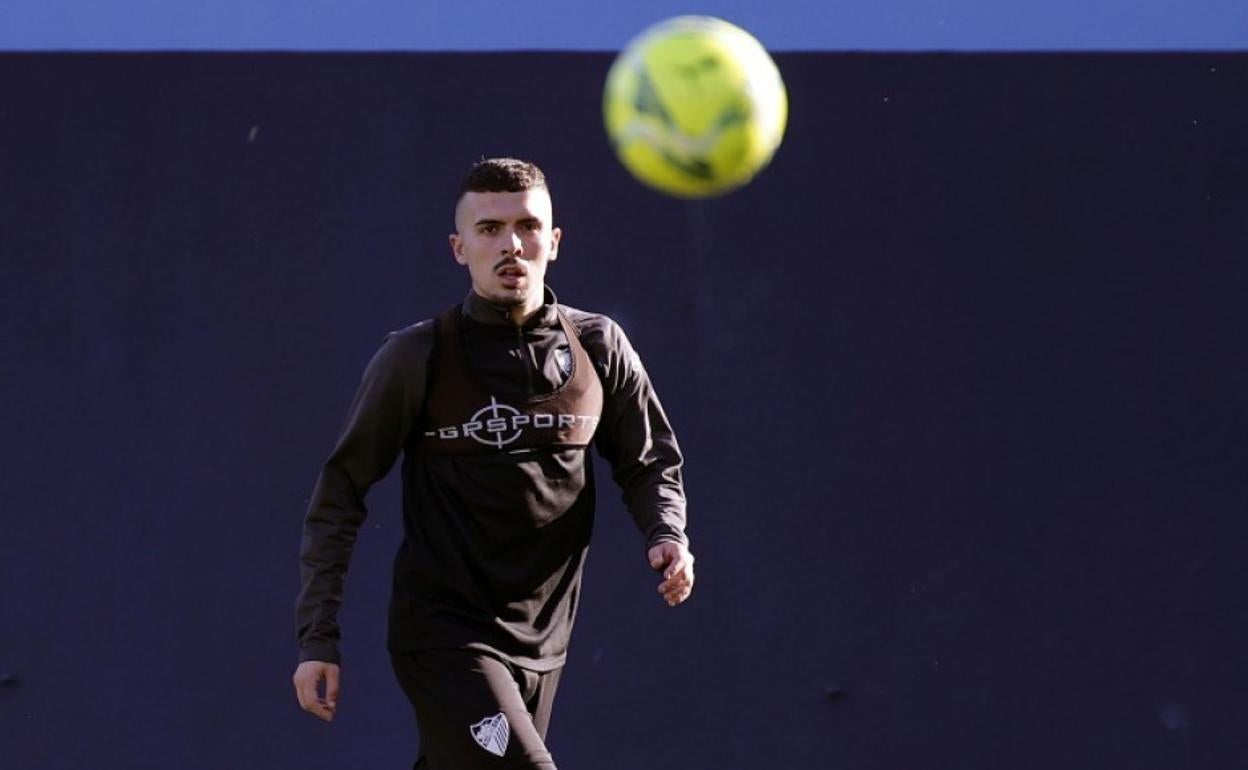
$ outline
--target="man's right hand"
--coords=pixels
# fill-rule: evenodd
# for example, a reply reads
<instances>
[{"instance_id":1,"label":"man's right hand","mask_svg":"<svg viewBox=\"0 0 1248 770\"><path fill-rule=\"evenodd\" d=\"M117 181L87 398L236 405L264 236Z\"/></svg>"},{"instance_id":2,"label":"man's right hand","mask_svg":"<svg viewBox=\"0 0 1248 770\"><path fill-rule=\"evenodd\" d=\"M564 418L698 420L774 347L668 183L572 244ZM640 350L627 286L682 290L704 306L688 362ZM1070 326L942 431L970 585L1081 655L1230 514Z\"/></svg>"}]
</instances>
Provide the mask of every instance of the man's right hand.
<instances>
[{"instance_id":1,"label":"man's right hand","mask_svg":"<svg viewBox=\"0 0 1248 770\"><path fill-rule=\"evenodd\" d=\"M298 665L293 678L293 682L299 703L302 708L325 721L332 721L335 714L339 690L340 670L337 664L320 661L304 661ZM324 680L324 697L320 693L320 684Z\"/></svg>"}]
</instances>

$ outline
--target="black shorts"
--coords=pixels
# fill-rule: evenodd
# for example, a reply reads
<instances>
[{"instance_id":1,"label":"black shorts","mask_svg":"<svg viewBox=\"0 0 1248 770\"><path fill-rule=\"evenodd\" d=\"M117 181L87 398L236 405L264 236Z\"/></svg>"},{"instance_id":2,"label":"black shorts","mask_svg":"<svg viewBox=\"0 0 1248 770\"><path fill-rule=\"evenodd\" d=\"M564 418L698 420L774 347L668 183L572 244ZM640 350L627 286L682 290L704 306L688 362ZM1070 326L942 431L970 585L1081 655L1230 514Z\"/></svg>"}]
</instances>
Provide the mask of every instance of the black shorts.
<instances>
[{"instance_id":1,"label":"black shorts","mask_svg":"<svg viewBox=\"0 0 1248 770\"><path fill-rule=\"evenodd\" d=\"M400 685L414 707L421 744L415 770L507 770L527 768L534 770L557 770L544 743L561 669L541 673L515 667L481 651L448 649L407 653L391 653L391 660Z\"/></svg>"}]
</instances>

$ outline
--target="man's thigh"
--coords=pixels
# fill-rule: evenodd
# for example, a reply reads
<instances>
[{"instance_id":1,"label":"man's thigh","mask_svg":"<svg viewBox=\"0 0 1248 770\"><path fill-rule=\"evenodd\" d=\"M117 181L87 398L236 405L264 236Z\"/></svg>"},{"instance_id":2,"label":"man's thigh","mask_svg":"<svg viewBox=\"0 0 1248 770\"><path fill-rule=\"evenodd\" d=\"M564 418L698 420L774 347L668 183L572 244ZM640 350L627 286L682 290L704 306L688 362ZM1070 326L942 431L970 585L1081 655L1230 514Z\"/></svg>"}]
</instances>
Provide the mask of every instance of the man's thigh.
<instances>
[{"instance_id":1,"label":"man's thigh","mask_svg":"<svg viewBox=\"0 0 1248 770\"><path fill-rule=\"evenodd\" d=\"M391 658L398 681L414 708L421 739L422 770L509 770L513 769L556 770L543 738L549 717L549 704L539 712L540 730L529 709L537 704L532 692L525 693L508 666L491 656L467 650L437 650L417 653L393 653ZM557 676L549 676L551 688L547 701L552 697ZM528 690L533 680L521 672L521 679Z\"/></svg>"}]
</instances>

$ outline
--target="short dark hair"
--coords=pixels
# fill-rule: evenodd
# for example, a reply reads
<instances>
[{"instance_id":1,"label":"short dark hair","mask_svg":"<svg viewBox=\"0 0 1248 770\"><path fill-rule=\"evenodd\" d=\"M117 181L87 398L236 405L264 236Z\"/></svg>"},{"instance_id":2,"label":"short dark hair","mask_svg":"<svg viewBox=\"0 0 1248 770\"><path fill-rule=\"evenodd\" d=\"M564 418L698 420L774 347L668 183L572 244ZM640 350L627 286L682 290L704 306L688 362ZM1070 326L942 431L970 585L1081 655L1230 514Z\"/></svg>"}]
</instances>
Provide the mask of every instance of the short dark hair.
<instances>
[{"instance_id":1,"label":"short dark hair","mask_svg":"<svg viewBox=\"0 0 1248 770\"><path fill-rule=\"evenodd\" d=\"M533 189L548 189L544 174L534 163L510 157L482 159L473 164L461 183L457 199L469 192L522 192Z\"/></svg>"}]
</instances>

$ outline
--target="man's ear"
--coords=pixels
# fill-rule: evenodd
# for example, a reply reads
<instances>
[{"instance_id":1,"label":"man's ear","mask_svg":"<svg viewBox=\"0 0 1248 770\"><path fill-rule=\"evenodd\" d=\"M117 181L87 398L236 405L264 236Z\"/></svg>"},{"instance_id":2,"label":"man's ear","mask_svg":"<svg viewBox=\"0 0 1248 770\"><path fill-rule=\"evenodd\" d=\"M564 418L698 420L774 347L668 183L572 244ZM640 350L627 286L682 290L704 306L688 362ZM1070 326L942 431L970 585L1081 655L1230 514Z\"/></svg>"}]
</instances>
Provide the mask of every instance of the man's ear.
<instances>
[{"instance_id":1,"label":"man's ear","mask_svg":"<svg viewBox=\"0 0 1248 770\"><path fill-rule=\"evenodd\" d=\"M562 232L561 228L556 227L551 230L551 249L549 259L549 261L554 261L557 259L560 242L561 242Z\"/></svg>"},{"instance_id":2,"label":"man's ear","mask_svg":"<svg viewBox=\"0 0 1248 770\"><path fill-rule=\"evenodd\" d=\"M456 262L461 265L467 265L467 260L464 251L464 243L462 238L456 233L452 233L448 237L452 252Z\"/></svg>"}]
</instances>

